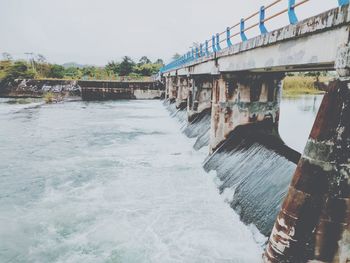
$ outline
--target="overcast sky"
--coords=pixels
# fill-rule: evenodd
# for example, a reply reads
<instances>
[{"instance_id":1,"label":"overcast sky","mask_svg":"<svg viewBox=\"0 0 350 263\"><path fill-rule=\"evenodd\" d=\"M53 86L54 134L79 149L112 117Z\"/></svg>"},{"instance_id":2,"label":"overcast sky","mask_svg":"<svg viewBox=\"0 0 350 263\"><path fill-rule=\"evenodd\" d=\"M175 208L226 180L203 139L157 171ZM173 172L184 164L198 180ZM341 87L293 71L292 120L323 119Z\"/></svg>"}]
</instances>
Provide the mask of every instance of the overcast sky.
<instances>
[{"instance_id":1,"label":"overcast sky","mask_svg":"<svg viewBox=\"0 0 350 263\"><path fill-rule=\"evenodd\" d=\"M9 52L15 57L25 57L24 52L31 52L43 54L50 62L63 63L72 61L87 64L104 65L107 61L120 58L126 54L137 60L144 54L152 59L161 58L168 61L175 52L182 53L186 52L193 42L200 42L209 38L214 33L223 31L227 26L235 24L242 17L246 17L257 10L262 5L271 4L272 0L178 0L174 1L160 0L0 0L0 53ZM296 10L300 19L313 15L337 6L337 0L312 0ZM287 17L273 20L267 24L268 29L278 28L287 23ZM266 17L286 7L288 0L283 0L282 3L267 12ZM251 38L257 32L251 31L246 34ZM256 18L250 22L256 22Z\"/></svg>"}]
</instances>

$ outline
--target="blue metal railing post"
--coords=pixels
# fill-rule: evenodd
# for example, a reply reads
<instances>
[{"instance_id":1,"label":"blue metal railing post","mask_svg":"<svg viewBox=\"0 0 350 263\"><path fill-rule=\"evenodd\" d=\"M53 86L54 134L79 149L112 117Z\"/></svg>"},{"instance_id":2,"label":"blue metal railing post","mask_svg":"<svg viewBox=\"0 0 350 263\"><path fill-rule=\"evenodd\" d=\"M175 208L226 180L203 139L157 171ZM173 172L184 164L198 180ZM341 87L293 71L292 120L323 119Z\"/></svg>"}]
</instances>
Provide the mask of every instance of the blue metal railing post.
<instances>
[{"instance_id":1,"label":"blue metal railing post","mask_svg":"<svg viewBox=\"0 0 350 263\"><path fill-rule=\"evenodd\" d=\"M350 3L350 0L338 0L339 6L341 6L346 5Z\"/></svg>"},{"instance_id":2,"label":"blue metal railing post","mask_svg":"<svg viewBox=\"0 0 350 263\"><path fill-rule=\"evenodd\" d=\"M296 0L289 0L288 3L288 13L290 24L294 24L298 23L298 19L295 13L295 7L294 9L295 1Z\"/></svg>"},{"instance_id":3,"label":"blue metal railing post","mask_svg":"<svg viewBox=\"0 0 350 263\"><path fill-rule=\"evenodd\" d=\"M218 32L216 35L216 50L219 51L221 50L220 43L220 36Z\"/></svg>"},{"instance_id":4,"label":"blue metal railing post","mask_svg":"<svg viewBox=\"0 0 350 263\"><path fill-rule=\"evenodd\" d=\"M213 34L212 39L212 49L215 54L216 51L216 46L215 41L215 37Z\"/></svg>"},{"instance_id":5,"label":"blue metal railing post","mask_svg":"<svg viewBox=\"0 0 350 263\"><path fill-rule=\"evenodd\" d=\"M268 33L268 32L264 24L265 14L265 7L263 6L261 6L259 14L260 14L259 23L259 27L261 34L265 34Z\"/></svg>"},{"instance_id":6,"label":"blue metal railing post","mask_svg":"<svg viewBox=\"0 0 350 263\"><path fill-rule=\"evenodd\" d=\"M226 38L227 46L230 47L232 46L231 37L230 27L227 27L226 30Z\"/></svg>"},{"instance_id":7,"label":"blue metal railing post","mask_svg":"<svg viewBox=\"0 0 350 263\"><path fill-rule=\"evenodd\" d=\"M209 56L209 44L207 39L205 42L205 52L206 56Z\"/></svg>"},{"instance_id":8,"label":"blue metal railing post","mask_svg":"<svg viewBox=\"0 0 350 263\"><path fill-rule=\"evenodd\" d=\"M201 57L204 56L203 49L203 45L201 42L200 47L200 55Z\"/></svg>"},{"instance_id":9,"label":"blue metal railing post","mask_svg":"<svg viewBox=\"0 0 350 263\"><path fill-rule=\"evenodd\" d=\"M240 22L240 34L242 41L247 41L247 38L244 31L245 29L245 23L243 17Z\"/></svg>"}]
</instances>

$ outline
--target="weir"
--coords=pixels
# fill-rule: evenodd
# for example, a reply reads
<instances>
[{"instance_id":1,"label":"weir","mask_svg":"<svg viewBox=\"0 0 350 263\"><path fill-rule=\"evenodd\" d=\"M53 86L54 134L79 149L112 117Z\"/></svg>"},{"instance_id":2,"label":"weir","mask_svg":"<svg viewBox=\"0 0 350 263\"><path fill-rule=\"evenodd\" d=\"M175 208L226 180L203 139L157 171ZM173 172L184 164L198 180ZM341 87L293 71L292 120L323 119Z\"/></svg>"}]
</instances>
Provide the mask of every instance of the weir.
<instances>
[{"instance_id":1,"label":"weir","mask_svg":"<svg viewBox=\"0 0 350 263\"><path fill-rule=\"evenodd\" d=\"M206 42L163 68L160 72L166 87L165 95L168 106L184 122L184 132L191 137L206 137L210 152L203 166L208 171L215 170L221 182L219 186L221 192L232 196L230 203L246 224L252 223L266 236L270 236L263 258L265 262L290 262L294 263L311 262L350 262L350 90L349 86L350 72L350 49L349 42L350 20L350 9L347 1L339 1L339 7L299 22L294 9L306 1L297 4L293 1L288 1L289 5L287 11L290 19L290 25L268 33L264 28L261 8L259 25L261 30L261 35L250 39L246 39L244 24L241 20L239 32L243 42L233 45L231 30L238 25L226 29L226 39L220 39L222 32L212 38L211 43ZM284 144L279 135L278 128L280 112L280 101L284 77L287 72L302 71L321 71L334 69L339 74L332 83L324 98L308 142L302 155ZM220 46L226 40L227 48ZM202 125L209 125L205 130ZM192 134L189 130L197 131Z\"/></svg>"},{"instance_id":2,"label":"weir","mask_svg":"<svg viewBox=\"0 0 350 263\"><path fill-rule=\"evenodd\" d=\"M160 82L154 81L141 82L119 81L78 81L78 83L81 88L81 95L83 100L100 100L123 99L158 99L163 97L164 87Z\"/></svg>"},{"instance_id":3,"label":"weir","mask_svg":"<svg viewBox=\"0 0 350 263\"><path fill-rule=\"evenodd\" d=\"M14 81L10 86L6 87L1 95L11 97L42 97L46 92L57 93L63 96L81 96L83 100L102 100L125 99L157 99L164 98L164 85L158 81L123 81L101 80L74 80L52 79L19 79Z\"/></svg>"}]
</instances>

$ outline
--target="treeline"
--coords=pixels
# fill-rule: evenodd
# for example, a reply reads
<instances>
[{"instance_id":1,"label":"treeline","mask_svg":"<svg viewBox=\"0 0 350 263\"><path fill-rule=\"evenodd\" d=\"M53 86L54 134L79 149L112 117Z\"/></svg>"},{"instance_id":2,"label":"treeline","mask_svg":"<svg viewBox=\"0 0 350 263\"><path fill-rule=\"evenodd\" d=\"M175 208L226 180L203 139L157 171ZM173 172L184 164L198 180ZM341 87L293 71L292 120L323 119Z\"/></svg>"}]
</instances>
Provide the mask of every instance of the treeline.
<instances>
[{"instance_id":1,"label":"treeline","mask_svg":"<svg viewBox=\"0 0 350 263\"><path fill-rule=\"evenodd\" d=\"M34 60L33 57L27 61L21 60L13 60L10 54L6 53L3 53L3 58L0 62L0 82L1 86L7 85L16 79L41 79L45 78L58 79L69 79L100 80L117 80L124 79L134 80L147 78L157 73L163 65L163 59L158 59L153 62L144 55L137 63L127 56L123 57L121 61L110 61L104 67L92 66L83 66L73 63L65 65L61 65L48 63L45 57L41 55L37 55Z\"/></svg>"}]
</instances>

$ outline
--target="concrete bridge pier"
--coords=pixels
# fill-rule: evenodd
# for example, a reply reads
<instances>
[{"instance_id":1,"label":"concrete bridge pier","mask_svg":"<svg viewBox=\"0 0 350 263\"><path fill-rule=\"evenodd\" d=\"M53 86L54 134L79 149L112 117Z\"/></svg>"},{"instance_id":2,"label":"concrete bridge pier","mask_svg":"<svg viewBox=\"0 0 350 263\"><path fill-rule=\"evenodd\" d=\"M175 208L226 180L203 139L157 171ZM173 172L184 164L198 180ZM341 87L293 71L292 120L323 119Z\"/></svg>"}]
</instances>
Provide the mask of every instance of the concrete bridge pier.
<instances>
[{"instance_id":1,"label":"concrete bridge pier","mask_svg":"<svg viewBox=\"0 0 350 263\"><path fill-rule=\"evenodd\" d=\"M177 94L177 76L167 76L166 79L165 84L166 82L165 89L165 98L167 99L172 103L176 102Z\"/></svg>"},{"instance_id":2,"label":"concrete bridge pier","mask_svg":"<svg viewBox=\"0 0 350 263\"><path fill-rule=\"evenodd\" d=\"M186 109L187 107L188 93L191 88L191 83L187 77L179 76L177 78L177 86L176 108L179 109Z\"/></svg>"},{"instance_id":3,"label":"concrete bridge pier","mask_svg":"<svg viewBox=\"0 0 350 263\"><path fill-rule=\"evenodd\" d=\"M211 110L211 102L213 82L213 75L197 75L195 76L190 76L192 84L188 94L188 105L187 109L188 113L188 118L190 122L199 114L207 110Z\"/></svg>"},{"instance_id":4,"label":"concrete bridge pier","mask_svg":"<svg viewBox=\"0 0 350 263\"><path fill-rule=\"evenodd\" d=\"M258 74L250 73L238 73L234 74L222 74L214 81L212 105L211 133L210 138L210 153L214 151L228 138L229 134L239 126L248 124L265 123L264 127L268 129L270 133L278 135L278 125L280 105L281 82L285 74L275 73L262 73Z\"/></svg>"},{"instance_id":5,"label":"concrete bridge pier","mask_svg":"<svg viewBox=\"0 0 350 263\"><path fill-rule=\"evenodd\" d=\"M345 263L350 262L350 79L333 81L330 85L329 90L325 96L322 103L303 154L299 162L288 192L271 234L264 256L264 261L269 263L284 262L302 263L307 262L318 262Z\"/></svg>"}]
</instances>

